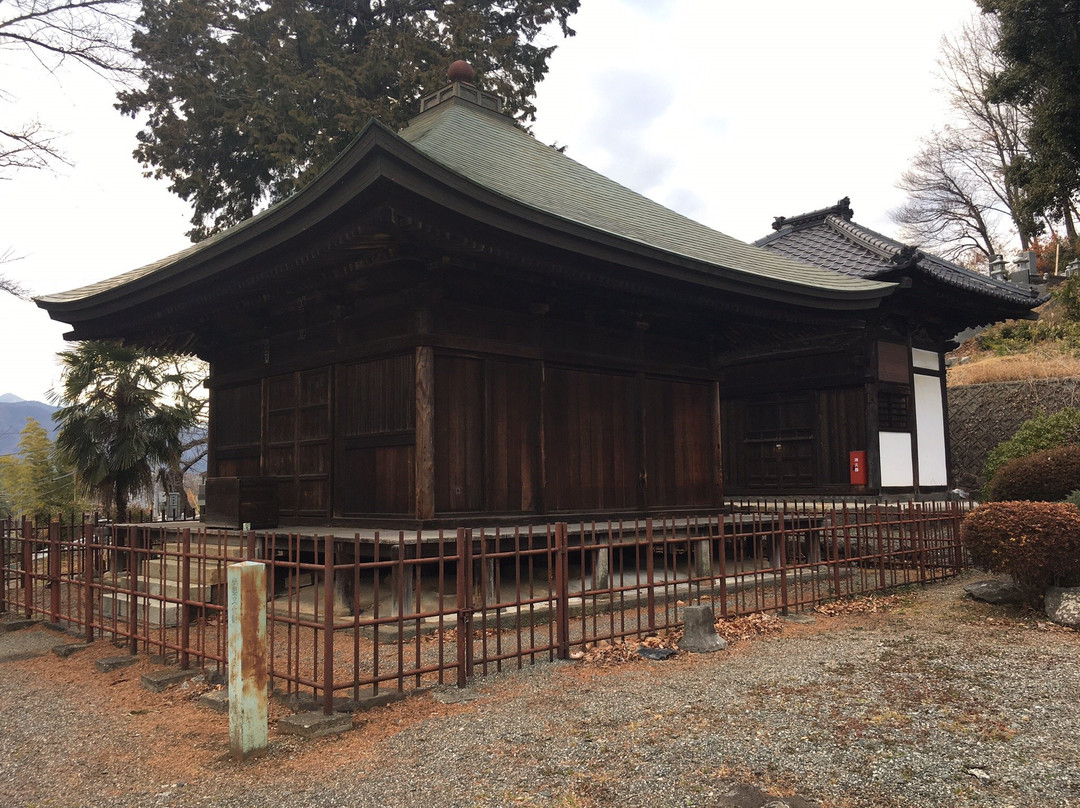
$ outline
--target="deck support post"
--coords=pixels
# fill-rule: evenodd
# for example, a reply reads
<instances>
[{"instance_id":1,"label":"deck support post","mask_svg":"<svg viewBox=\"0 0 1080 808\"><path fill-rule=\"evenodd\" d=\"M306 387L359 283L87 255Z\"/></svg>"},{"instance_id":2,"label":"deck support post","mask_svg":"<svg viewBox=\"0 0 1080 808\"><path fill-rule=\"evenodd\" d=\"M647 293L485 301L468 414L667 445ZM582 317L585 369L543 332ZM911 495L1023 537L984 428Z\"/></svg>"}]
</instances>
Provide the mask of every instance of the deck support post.
<instances>
[{"instance_id":1,"label":"deck support post","mask_svg":"<svg viewBox=\"0 0 1080 808\"><path fill-rule=\"evenodd\" d=\"M692 541L693 546L692 550L693 576L699 578L712 578L712 546L711 537Z\"/></svg>"},{"instance_id":2,"label":"deck support post","mask_svg":"<svg viewBox=\"0 0 1080 808\"><path fill-rule=\"evenodd\" d=\"M610 567L611 555L609 546L601 546L593 551L593 564L592 587L595 590L607 589L610 585Z\"/></svg>"}]
</instances>

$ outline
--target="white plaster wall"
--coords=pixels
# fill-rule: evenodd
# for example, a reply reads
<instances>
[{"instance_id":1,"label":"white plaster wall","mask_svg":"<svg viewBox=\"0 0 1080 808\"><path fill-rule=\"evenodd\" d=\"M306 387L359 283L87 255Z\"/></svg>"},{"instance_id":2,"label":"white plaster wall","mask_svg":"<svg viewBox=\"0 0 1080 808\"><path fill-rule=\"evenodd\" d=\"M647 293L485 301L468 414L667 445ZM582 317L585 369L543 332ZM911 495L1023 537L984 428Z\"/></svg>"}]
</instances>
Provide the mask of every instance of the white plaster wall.
<instances>
[{"instance_id":1,"label":"white plaster wall","mask_svg":"<svg viewBox=\"0 0 1080 808\"><path fill-rule=\"evenodd\" d=\"M944 411L941 390L941 379L936 376L929 376L916 373L914 377L915 407L918 447L918 462L920 486L943 486L947 484L947 465L946 461Z\"/></svg>"},{"instance_id":2,"label":"white plaster wall","mask_svg":"<svg viewBox=\"0 0 1080 808\"><path fill-rule=\"evenodd\" d=\"M911 487L914 483L912 455L911 434L906 432L879 432L879 443L881 478L881 487Z\"/></svg>"},{"instance_id":3,"label":"white plaster wall","mask_svg":"<svg viewBox=\"0 0 1080 808\"><path fill-rule=\"evenodd\" d=\"M938 353L931 351L920 349L912 349L912 361L913 367L931 370L937 372L940 370L940 357Z\"/></svg>"}]
</instances>

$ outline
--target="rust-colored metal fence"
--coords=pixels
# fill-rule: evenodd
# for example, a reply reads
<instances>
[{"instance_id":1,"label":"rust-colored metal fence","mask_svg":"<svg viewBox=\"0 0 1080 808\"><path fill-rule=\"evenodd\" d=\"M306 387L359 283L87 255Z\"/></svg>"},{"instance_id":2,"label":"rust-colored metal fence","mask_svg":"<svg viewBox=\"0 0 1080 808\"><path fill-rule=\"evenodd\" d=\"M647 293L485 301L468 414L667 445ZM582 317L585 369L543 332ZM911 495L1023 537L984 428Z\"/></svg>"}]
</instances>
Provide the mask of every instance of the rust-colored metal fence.
<instances>
[{"instance_id":1,"label":"rust-colored metal fence","mask_svg":"<svg viewBox=\"0 0 1080 808\"><path fill-rule=\"evenodd\" d=\"M356 698L387 688L407 690L437 683L465 684L473 675L564 657L585 643L646 635L679 626L684 605L708 603L721 618L762 611L806 610L826 600L955 576L964 561L957 534L967 505L948 502L740 502L717 515L494 528L406 531L358 531L346 534L217 531L190 524L151 523L113 526L86 519L78 523L0 522L0 610L40 617L91 639L107 637L136 653L149 650L181 665L223 672L226 666L225 567L238 560L254 560L266 565L271 673L278 689L312 696L326 712L337 697Z\"/></svg>"}]
</instances>

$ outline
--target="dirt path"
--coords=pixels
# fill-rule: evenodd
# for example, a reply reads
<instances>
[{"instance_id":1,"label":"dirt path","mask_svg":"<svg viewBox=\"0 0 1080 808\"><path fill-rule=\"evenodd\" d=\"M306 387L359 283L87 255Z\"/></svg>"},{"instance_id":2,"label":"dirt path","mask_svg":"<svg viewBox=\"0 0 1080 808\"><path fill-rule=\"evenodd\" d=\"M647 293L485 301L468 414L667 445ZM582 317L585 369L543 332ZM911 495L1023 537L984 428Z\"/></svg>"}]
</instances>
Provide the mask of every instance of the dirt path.
<instances>
[{"instance_id":1,"label":"dirt path","mask_svg":"<svg viewBox=\"0 0 1080 808\"><path fill-rule=\"evenodd\" d=\"M603 651L578 662L546 665L482 680L467 690L430 693L356 716L352 733L307 743L272 732L269 756L239 766L227 760L228 718L194 706L195 684L152 694L138 684L150 661L104 675L94 670L93 659L119 653L105 641L64 660L51 655L0 664L0 806L325 806L540 806L807 806L810 799L824 806L1080 806L1080 636L1010 608L981 604L962 598L963 580L928 587L870 606L878 611L817 615L813 624L784 624L783 631L737 642L720 654L606 665Z\"/></svg>"}]
</instances>

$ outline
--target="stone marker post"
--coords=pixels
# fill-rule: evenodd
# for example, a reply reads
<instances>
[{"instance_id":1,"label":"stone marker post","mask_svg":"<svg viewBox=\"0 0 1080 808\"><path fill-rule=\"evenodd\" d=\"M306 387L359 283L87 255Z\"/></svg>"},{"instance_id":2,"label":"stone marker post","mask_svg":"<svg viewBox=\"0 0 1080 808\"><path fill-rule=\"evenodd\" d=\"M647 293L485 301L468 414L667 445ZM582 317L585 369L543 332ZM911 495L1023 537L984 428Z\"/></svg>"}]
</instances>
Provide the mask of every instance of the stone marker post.
<instances>
[{"instance_id":1,"label":"stone marker post","mask_svg":"<svg viewBox=\"0 0 1080 808\"><path fill-rule=\"evenodd\" d=\"M265 754L268 744L267 632L266 613L266 568L262 563L248 561L229 565L227 570L229 714L230 738L230 753L234 760L244 760Z\"/></svg>"},{"instance_id":2,"label":"stone marker post","mask_svg":"<svg viewBox=\"0 0 1080 808\"><path fill-rule=\"evenodd\" d=\"M683 609L684 626L684 634L678 645L680 649L695 653L709 653L725 649L728 642L719 636L715 626L715 619L712 607L705 605L687 606Z\"/></svg>"}]
</instances>

